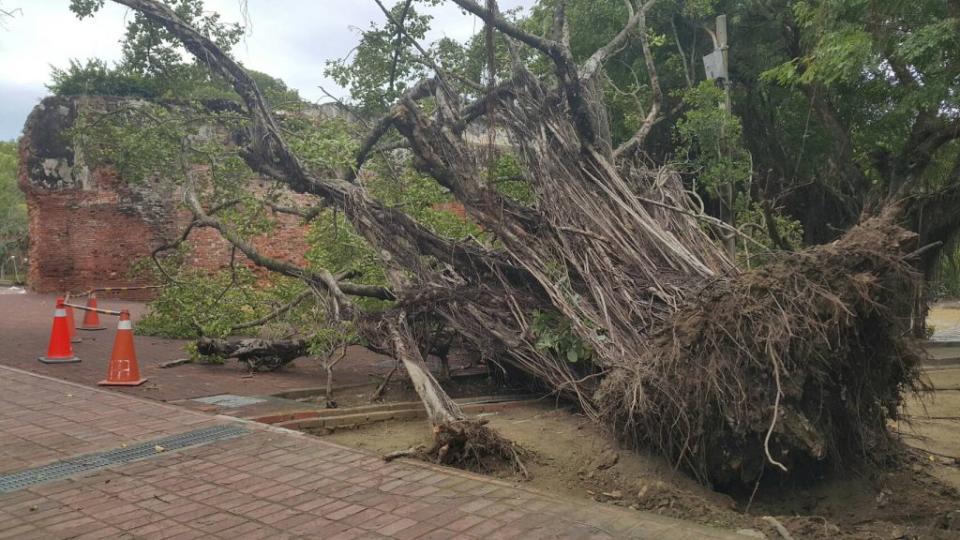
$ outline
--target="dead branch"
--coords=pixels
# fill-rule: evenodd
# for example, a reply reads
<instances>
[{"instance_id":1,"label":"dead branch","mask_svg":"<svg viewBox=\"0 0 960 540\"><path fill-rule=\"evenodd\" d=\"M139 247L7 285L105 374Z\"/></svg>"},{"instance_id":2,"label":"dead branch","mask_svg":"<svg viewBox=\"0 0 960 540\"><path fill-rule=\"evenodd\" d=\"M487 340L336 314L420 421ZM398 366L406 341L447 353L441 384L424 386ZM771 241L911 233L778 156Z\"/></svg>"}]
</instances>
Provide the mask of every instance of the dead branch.
<instances>
[{"instance_id":1,"label":"dead branch","mask_svg":"<svg viewBox=\"0 0 960 540\"><path fill-rule=\"evenodd\" d=\"M636 25L653 96L652 102L641 126L633 136L619 146L614 152L614 159L622 159L629 156L636 149L642 147L645 140L650 131L659 119L663 103L663 94L646 30L646 13L656 0L648 0L636 13Z\"/></svg>"},{"instance_id":2,"label":"dead branch","mask_svg":"<svg viewBox=\"0 0 960 540\"><path fill-rule=\"evenodd\" d=\"M181 358L175 360L164 362L159 364L158 367L163 368L169 368L193 362L193 360L189 358Z\"/></svg>"},{"instance_id":3,"label":"dead branch","mask_svg":"<svg viewBox=\"0 0 960 540\"><path fill-rule=\"evenodd\" d=\"M353 284L346 282L338 282L330 272L324 269L311 270L283 261L263 255L251 244L243 239L231 228L204 212L193 191L189 188L185 195L185 202L194 215L194 222L197 226L213 228L220 232L221 236L242 252L253 263L283 275L300 279L310 284L322 287L336 298L341 307L349 309L351 302L346 298L347 294L388 300L394 298L393 293L383 287Z\"/></svg>"},{"instance_id":4,"label":"dead branch","mask_svg":"<svg viewBox=\"0 0 960 540\"><path fill-rule=\"evenodd\" d=\"M232 326L229 333L234 333L238 331L262 325L276 318L281 316L296 306L305 299L313 294L313 290L309 289L300 293L289 302L264 316L259 318Z\"/></svg>"},{"instance_id":5,"label":"dead branch","mask_svg":"<svg viewBox=\"0 0 960 540\"><path fill-rule=\"evenodd\" d=\"M387 374L372 394L369 401L372 403L381 400L385 391L391 380L393 376L397 371L399 366L396 363L394 366Z\"/></svg>"},{"instance_id":6,"label":"dead branch","mask_svg":"<svg viewBox=\"0 0 960 540\"><path fill-rule=\"evenodd\" d=\"M273 212L278 213L298 216L302 218L305 223L311 221L321 214L325 208L323 205L319 205L304 209L282 206L270 201L264 201L264 205L271 209Z\"/></svg>"},{"instance_id":7,"label":"dead branch","mask_svg":"<svg viewBox=\"0 0 960 540\"><path fill-rule=\"evenodd\" d=\"M332 408L336 406L336 404L333 400L333 370L338 363L345 358L347 349L346 345L338 347L336 355L331 355L326 358L323 364L324 369L326 373L325 394L325 402L328 407Z\"/></svg>"}]
</instances>

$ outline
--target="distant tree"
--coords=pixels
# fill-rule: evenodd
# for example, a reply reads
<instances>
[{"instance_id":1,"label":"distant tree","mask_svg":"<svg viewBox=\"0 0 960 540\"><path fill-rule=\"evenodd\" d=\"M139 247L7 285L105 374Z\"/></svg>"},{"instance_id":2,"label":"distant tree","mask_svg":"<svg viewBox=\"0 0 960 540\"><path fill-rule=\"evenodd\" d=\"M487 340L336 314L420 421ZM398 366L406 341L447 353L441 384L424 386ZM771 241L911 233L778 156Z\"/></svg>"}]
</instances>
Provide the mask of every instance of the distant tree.
<instances>
[{"instance_id":1,"label":"distant tree","mask_svg":"<svg viewBox=\"0 0 960 540\"><path fill-rule=\"evenodd\" d=\"M121 40L122 54L121 60L112 66L100 59L72 60L66 68L53 67L48 88L56 95L106 95L131 96L152 99L176 99L181 100L235 97L229 85L198 66L186 54L185 49L164 30L148 23L140 13L134 13ZM230 50L242 37L243 27L237 24L227 24L222 22L218 13L205 10L203 0L167 0L166 4L226 50ZM77 0L71 4L71 9L80 19L89 16L103 5L103 0ZM274 87L282 92L290 92L281 81L268 82L270 78L261 73L259 79L267 88Z\"/></svg>"},{"instance_id":2,"label":"distant tree","mask_svg":"<svg viewBox=\"0 0 960 540\"><path fill-rule=\"evenodd\" d=\"M17 184L18 166L18 144L13 141L0 142L0 264L8 265L10 256L18 257L17 265L22 265L22 260L25 255L27 246L27 211L25 199Z\"/></svg>"}]
</instances>

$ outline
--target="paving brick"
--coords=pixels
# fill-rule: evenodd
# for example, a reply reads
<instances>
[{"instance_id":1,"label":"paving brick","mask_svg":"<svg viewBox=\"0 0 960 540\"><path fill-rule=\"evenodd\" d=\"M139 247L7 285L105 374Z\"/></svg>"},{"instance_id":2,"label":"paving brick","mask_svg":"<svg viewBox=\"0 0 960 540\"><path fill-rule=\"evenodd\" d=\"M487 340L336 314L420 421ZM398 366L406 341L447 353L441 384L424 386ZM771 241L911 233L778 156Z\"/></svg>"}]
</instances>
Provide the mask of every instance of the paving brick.
<instances>
[{"instance_id":1,"label":"paving brick","mask_svg":"<svg viewBox=\"0 0 960 540\"><path fill-rule=\"evenodd\" d=\"M254 533L261 532L267 534L271 531L275 531L275 530L259 522L247 521L245 523L235 526L221 529L218 533L218 536L225 538L237 538Z\"/></svg>"},{"instance_id":2,"label":"paving brick","mask_svg":"<svg viewBox=\"0 0 960 540\"><path fill-rule=\"evenodd\" d=\"M477 538L485 538L494 531L504 525L504 523L496 519L490 518L484 518L481 522L463 532Z\"/></svg>"},{"instance_id":3,"label":"paving brick","mask_svg":"<svg viewBox=\"0 0 960 540\"><path fill-rule=\"evenodd\" d=\"M458 532L463 532L470 528L483 522L484 518L477 516L469 515L461 518L446 525L446 528Z\"/></svg>"},{"instance_id":4,"label":"paving brick","mask_svg":"<svg viewBox=\"0 0 960 540\"><path fill-rule=\"evenodd\" d=\"M455 531L444 529L437 529L419 538L423 540L449 540L457 538L463 536Z\"/></svg>"},{"instance_id":5,"label":"paving brick","mask_svg":"<svg viewBox=\"0 0 960 540\"><path fill-rule=\"evenodd\" d=\"M302 514L302 513L296 510L288 508L283 508L278 511L262 517L258 519L265 523L272 525Z\"/></svg>"},{"instance_id":6,"label":"paving brick","mask_svg":"<svg viewBox=\"0 0 960 540\"><path fill-rule=\"evenodd\" d=\"M37 532L39 529L30 524L23 524L1 531L0 532L0 538L6 539L7 538L27 538L33 533Z\"/></svg>"},{"instance_id":7,"label":"paving brick","mask_svg":"<svg viewBox=\"0 0 960 540\"><path fill-rule=\"evenodd\" d=\"M367 531L357 528L351 528L344 531L329 537L329 540L355 540L364 535Z\"/></svg>"},{"instance_id":8,"label":"paving brick","mask_svg":"<svg viewBox=\"0 0 960 540\"><path fill-rule=\"evenodd\" d=\"M437 527L429 523L419 522L415 522L416 524L393 533L389 536L402 540L412 540L417 539L437 529Z\"/></svg>"},{"instance_id":9,"label":"paving brick","mask_svg":"<svg viewBox=\"0 0 960 540\"><path fill-rule=\"evenodd\" d=\"M344 507L324 515L324 518L335 521L343 519L365 510L363 506L355 504L351 504Z\"/></svg>"},{"instance_id":10,"label":"paving brick","mask_svg":"<svg viewBox=\"0 0 960 540\"><path fill-rule=\"evenodd\" d=\"M378 528L381 523L381 519L385 516L392 519L397 519L392 516L374 508L367 508L360 512L350 516L341 520L345 524L358 527L369 530Z\"/></svg>"},{"instance_id":11,"label":"paving brick","mask_svg":"<svg viewBox=\"0 0 960 540\"><path fill-rule=\"evenodd\" d=\"M118 538L124 532L119 529L111 527L102 527L98 529L78 536L73 537L69 540L101 540L105 538Z\"/></svg>"}]
</instances>

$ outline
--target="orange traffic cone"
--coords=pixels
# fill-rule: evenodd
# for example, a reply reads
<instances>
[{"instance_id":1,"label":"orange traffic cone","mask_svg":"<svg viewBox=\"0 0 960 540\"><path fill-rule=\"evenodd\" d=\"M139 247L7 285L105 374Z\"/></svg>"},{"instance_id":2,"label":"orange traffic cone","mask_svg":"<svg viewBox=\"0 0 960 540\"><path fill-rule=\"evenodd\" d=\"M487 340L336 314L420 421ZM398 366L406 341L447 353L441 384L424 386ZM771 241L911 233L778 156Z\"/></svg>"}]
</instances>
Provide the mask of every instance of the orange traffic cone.
<instances>
[{"instance_id":1,"label":"orange traffic cone","mask_svg":"<svg viewBox=\"0 0 960 540\"><path fill-rule=\"evenodd\" d=\"M66 310L69 335L71 343L79 343L82 341L77 334L76 329L73 309L71 306L65 305L65 310Z\"/></svg>"},{"instance_id":2,"label":"orange traffic cone","mask_svg":"<svg viewBox=\"0 0 960 540\"><path fill-rule=\"evenodd\" d=\"M70 363L80 362L80 359L74 355L71 344L68 318L64 303L64 298L57 298L54 319L47 354L46 356L38 358L40 362L49 364Z\"/></svg>"},{"instance_id":3,"label":"orange traffic cone","mask_svg":"<svg viewBox=\"0 0 960 540\"><path fill-rule=\"evenodd\" d=\"M104 330L105 328L100 321L98 312L89 310L85 312L83 322L79 329L81 330L90 331ZM86 307L93 309L97 309L97 302L95 294L91 293L88 298Z\"/></svg>"},{"instance_id":4,"label":"orange traffic cone","mask_svg":"<svg viewBox=\"0 0 960 540\"><path fill-rule=\"evenodd\" d=\"M140 377L139 369L134 347L132 324L128 310L122 310L118 323L118 327L108 368L107 378L99 382L98 385L129 386L138 386L147 380Z\"/></svg>"}]
</instances>

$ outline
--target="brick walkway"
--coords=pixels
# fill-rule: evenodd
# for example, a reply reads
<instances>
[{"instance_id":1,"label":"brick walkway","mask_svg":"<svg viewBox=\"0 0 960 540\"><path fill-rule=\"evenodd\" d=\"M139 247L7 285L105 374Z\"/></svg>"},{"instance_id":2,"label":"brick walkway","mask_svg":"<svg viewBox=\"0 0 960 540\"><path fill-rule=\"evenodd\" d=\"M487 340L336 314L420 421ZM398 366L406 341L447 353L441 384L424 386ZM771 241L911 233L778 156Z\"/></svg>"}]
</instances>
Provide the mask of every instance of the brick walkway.
<instances>
[{"instance_id":1,"label":"brick walkway","mask_svg":"<svg viewBox=\"0 0 960 540\"><path fill-rule=\"evenodd\" d=\"M332 540L363 538L645 538L744 538L658 516L601 505L568 502L471 474L409 462L385 463L375 455L334 445L306 435L247 423L248 435L176 451L58 481L41 484L0 495L0 538L253 538L322 538ZM80 386L0 366L0 471L5 473L92 452L106 450L210 426L239 421Z\"/></svg>"}]
</instances>

